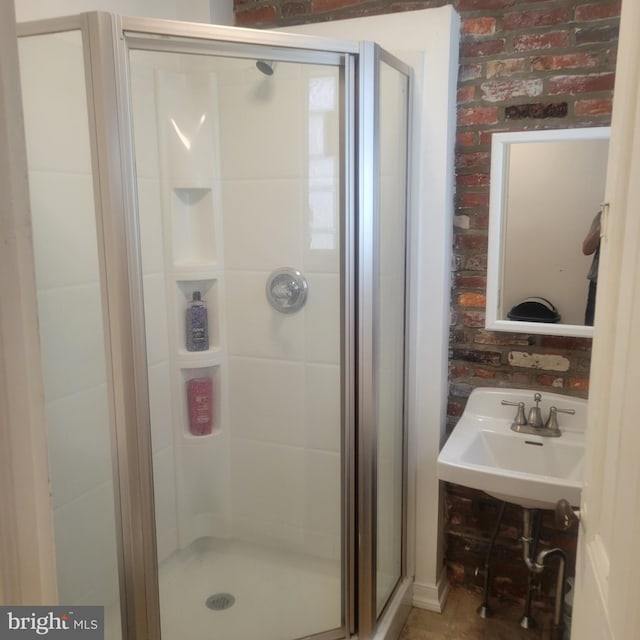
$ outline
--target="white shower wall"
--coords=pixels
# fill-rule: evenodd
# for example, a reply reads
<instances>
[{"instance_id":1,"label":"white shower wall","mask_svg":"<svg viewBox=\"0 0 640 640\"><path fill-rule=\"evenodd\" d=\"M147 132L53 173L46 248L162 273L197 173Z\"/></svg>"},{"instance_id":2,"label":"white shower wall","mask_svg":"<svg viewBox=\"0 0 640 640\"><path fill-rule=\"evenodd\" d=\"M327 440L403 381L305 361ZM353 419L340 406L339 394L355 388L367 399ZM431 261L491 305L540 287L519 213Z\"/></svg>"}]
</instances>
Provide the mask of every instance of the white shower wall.
<instances>
[{"instance_id":1,"label":"white shower wall","mask_svg":"<svg viewBox=\"0 0 640 640\"><path fill-rule=\"evenodd\" d=\"M338 111L337 76L335 69L281 64L269 79L258 72L253 61L198 59L160 54L136 55L132 82L141 222L152 408L154 425L154 465L160 558L204 535L226 536L334 559L340 558L341 465L340 460L340 373L338 183L337 115ZM183 182L188 173L176 166L176 152L164 166L162 136L172 136L171 116L186 131L185 113L164 114L162 87L172 74L201 75L206 71L213 90L203 113L218 120L211 130L210 153L220 159L218 174L211 177L216 225L216 276L220 286L220 304L211 310L220 336L221 393L218 398L221 423L211 438L184 437L184 423L167 424L166 416L174 416L184 390L179 382L172 385L166 369L171 367L171 332L160 318L170 318L176 301L167 299L165 277L172 278L158 249L174 231L161 221L162 194L174 187L176 173ZM266 303L265 282L272 269L289 265L302 271L309 280L309 299L303 311L289 316L277 313Z\"/></svg>"},{"instance_id":2,"label":"white shower wall","mask_svg":"<svg viewBox=\"0 0 640 640\"><path fill-rule=\"evenodd\" d=\"M338 124L338 90L336 69L279 63L272 77L263 77L249 60L244 74L220 74L220 101L224 236L229 365L233 532L235 536L335 559L340 558L340 330ZM272 310L266 299L264 285L272 269L287 266L297 268L308 278L309 290L306 306L296 314L284 315ZM326 225L328 232L316 228L313 223Z\"/></svg>"}]
</instances>

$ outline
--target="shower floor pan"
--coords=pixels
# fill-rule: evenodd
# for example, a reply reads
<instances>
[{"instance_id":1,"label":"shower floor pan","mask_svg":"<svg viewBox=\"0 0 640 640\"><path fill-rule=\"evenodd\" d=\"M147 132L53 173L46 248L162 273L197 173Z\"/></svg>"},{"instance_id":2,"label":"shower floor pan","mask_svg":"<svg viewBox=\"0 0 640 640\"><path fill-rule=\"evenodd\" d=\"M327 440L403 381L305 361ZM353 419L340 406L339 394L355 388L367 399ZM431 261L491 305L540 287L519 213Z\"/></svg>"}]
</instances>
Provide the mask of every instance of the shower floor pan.
<instances>
[{"instance_id":1,"label":"shower floor pan","mask_svg":"<svg viewBox=\"0 0 640 640\"><path fill-rule=\"evenodd\" d=\"M337 562L276 550L262 548L245 543L204 538L196 541L189 548L176 552L160 565L160 607L163 640L292 640L340 626L341 616L341 586L339 566Z\"/></svg>"}]
</instances>

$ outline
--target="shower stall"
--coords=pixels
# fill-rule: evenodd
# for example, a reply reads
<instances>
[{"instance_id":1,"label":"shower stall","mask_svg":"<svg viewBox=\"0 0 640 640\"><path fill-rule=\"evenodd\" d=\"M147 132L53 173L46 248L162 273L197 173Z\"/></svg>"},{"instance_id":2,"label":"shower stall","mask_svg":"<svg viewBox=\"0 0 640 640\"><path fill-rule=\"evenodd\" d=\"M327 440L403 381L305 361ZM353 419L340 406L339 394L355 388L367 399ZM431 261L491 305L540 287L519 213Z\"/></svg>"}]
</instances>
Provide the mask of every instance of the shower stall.
<instances>
[{"instance_id":1,"label":"shower stall","mask_svg":"<svg viewBox=\"0 0 640 640\"><path fill-rule=\"evenodd\" d=\"M60 604L105 606L106 639L267 640L378 638L391 634L407 611L405 382L407 183L410 69L375 44L118 16L97 12L18 25L28 159Z\"/></svg>"}]
</instances>

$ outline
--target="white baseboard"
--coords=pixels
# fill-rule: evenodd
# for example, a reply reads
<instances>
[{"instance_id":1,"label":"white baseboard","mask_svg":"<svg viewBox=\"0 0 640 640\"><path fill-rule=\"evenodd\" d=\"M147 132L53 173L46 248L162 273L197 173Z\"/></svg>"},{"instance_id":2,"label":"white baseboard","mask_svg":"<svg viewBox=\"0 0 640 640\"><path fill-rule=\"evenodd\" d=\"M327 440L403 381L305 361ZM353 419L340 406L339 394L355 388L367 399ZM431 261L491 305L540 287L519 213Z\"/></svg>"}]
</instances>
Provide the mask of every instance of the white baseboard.
<instances>
[{"instance_id":1,"label":"white baseboard","mask_svg":"<svg viewBox=\"0 0 640 640\"><path fill-rule=\"evenodd\" d=\"M449 590L449 584L445 570L443 569L436 584L428 584L414 583L412 605L415 607L441 613L444 609Z\"/></svg>"}]
</instances>

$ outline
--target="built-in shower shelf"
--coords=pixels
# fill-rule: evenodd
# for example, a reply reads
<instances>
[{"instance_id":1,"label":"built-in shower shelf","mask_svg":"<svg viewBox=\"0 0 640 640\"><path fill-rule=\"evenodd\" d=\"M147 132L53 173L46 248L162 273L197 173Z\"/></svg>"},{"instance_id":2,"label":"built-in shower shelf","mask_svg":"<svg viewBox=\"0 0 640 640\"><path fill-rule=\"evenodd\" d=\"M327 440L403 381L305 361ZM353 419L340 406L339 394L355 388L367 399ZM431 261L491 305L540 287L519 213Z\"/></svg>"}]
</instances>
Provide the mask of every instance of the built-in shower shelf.
<instances>
[{"instance_id":1,"label":"built-in shower shelf","mask_svg":"<svg viewBox=\"0 0 640 640\"><path fill-rule=\"evenodd\" d=\"M211 349L206 351L196 352L190 352L185 349L178 349L176 359L177 365L181 368L205 368L220 365L224 360L223 355L220 349Z\"/></svg>"},{"instance_id":2,"label":"built-in shower shelf","mask_svg":"<svg viewBox=\"0 0 640 640\"><path fill-rule=\"evenodd\" d=\"M184 356L196 358L204 354L213 354L220 350L219 310L220 288L220 281L218 277L182 279L176 281L175 294L176 330L177 340L176 351L179 357ZM209 342L209 350L190 352L186 350L186 312L195 292L199 293L202 301L206 304Z\"/></svg>"},{"instance_id":3,"label":"built-in shower shelf","mask_svg":"<svg viewBox=\"0 0 640 640\"><path fill-rule=\"evenodd\" d=\"M200 367L194 366L181 367L180 374L182 391L183 421L184 427L182 436L186 439L202 440L220 431L221 419L221 368L218 363ZM189 390L189 384L191 380L209 379L211 392L208 401L208 413L210 417L210 433L199 434L192 432L191 416L193 411L197 415L203 405L198 402L195 407L190 407ZM203 397L203 389L199 387L195 389L194 398ZM202 423L194 423L199 429Z\"/></svg>"},{"instance_id":4,"label":"built-in shower shelf","mask_svg":"<svg viewBox=\"0 0 640 640\"><path fill-rule=\"evenodd\" d=\"M216 277L220 270L220 265L215 262L181 262L173 264L173 274L176 280L183 280L187 281L198 280L207 280Z\"/></svg>"},{"instance_id":5,"label":"built-in shower shelf","mask_svg":"<svg viewBox=\"0 0 640 640\"><path fill-rule=\"evenodd\" d=\"M183 433L183 441L185 445L202 446L203 443L208 441L221 435L221 430L214 428L211 434L195 436L188 433Z\"/></svg>"},{"instance_id":6,"label":"built-in shower shelf","mask_svg":"<svg viewBox=\"0 0 640 640\"><path fill-rule=\"evenodd\" d=\"M207 264L216 264L218 255L217 236L219 230L216 221L216 213L217 207L210 189L174 189L170 193L170 215L168 220L171 233L171 240L173 260L174 265Z\"/></svg>"},{"instance_id":7,"label":"built-in shower shelf","mask_svg":"<svg viewBox=\"0 0 640 640\"><path fill-rule=\"evenodd\" d=\"M182 187L174 186L173 188L179 198L187 204L191 204L196 203L206 196L208 192L210 192L212 188L211 186L180 186Z\"/></svg>"}]
</instances>

